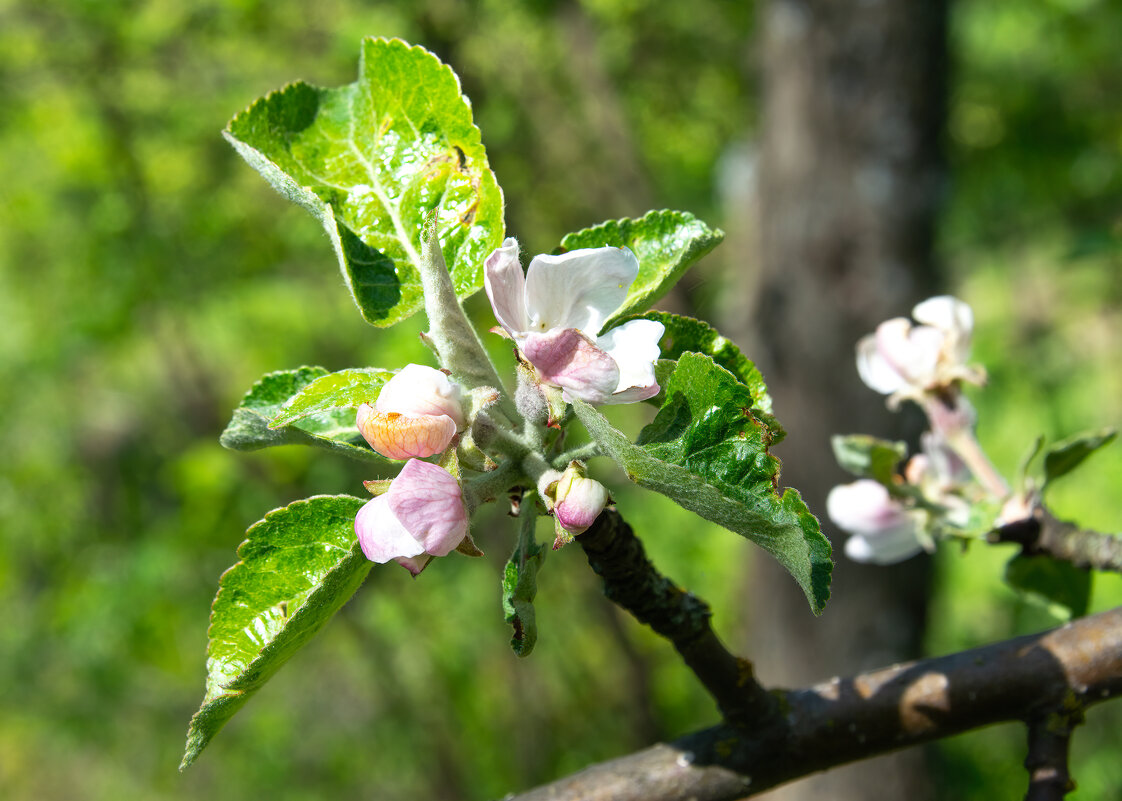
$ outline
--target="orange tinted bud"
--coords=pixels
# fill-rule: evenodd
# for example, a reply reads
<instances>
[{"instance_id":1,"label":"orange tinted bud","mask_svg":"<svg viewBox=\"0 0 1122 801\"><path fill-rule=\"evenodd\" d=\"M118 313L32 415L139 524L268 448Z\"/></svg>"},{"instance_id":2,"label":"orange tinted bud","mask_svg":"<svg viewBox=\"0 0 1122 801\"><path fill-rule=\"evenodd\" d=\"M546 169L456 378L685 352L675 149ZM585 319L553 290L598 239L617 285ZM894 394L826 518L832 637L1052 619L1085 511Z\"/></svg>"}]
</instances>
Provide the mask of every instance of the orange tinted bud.
<instances>
[{"instance_id":1,"label":"orange tinted bud","mask_svg":"<svg viewBox=\"0 0 1122 801\"><path fill-rule=\"evenodd\" d=\"M379 412L368 404L364 404L358 409L357 424L363 436L375 451L388 458L398 460L427 457L442 452L447 449L457 430L456 422L447 415L407 415L394 412Z\"/></svg>"}]
</instances>

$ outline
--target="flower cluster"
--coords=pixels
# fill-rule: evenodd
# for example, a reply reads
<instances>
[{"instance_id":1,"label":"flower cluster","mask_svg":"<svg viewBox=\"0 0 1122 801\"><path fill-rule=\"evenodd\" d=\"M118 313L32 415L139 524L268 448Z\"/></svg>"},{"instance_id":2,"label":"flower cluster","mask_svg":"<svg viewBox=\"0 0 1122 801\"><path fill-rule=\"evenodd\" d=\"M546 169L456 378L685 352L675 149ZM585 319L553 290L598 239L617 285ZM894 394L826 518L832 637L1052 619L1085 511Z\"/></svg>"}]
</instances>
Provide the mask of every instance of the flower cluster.
<instances>
[{"instance_id":1,"label":"flower cluster","mask_svg":"<svg viewBox=\"0 0 1122 801\"><path fill-rule=\"evenodd\" d=\"M856 346L857 370L865 385L888 397L889 408L896 409L904 399L917 403L925 411L931 429L921 437L922 452L909 459L903 473L887 483L869 478L833 488L827 499L827 513L837 526L850 534L844 552L855 561L888 564L906 559L932 547L934 534L961 529L969 522L968 499L985 495L994 500L1004 499L1009 491L974 438L975 412L961 393L961 382L984 384L985 374L981 368L967 364L973 327L973 312L967 304L950 296L937 296L918 304L912 311L918 326L901 317L881 323L874 333L862 338Z\"/></svg>"},{"instance_id":2,"label":"flower cluster","mask_svg":"<svg viewBox=\"0 0 1122 801\"><path fill-rule=\"evenodd\" d=\"M555 519L558 547L589 528L610 500L605 486L587 476L584 464L573 460L562 473L531 453L543 434L526 431L547 421L526 419L519 433L516 420L491 417L485 409L502 395L493 387L461 386L444 371L411 363L386 382L373 402L359 405L356 426L374 451L391 460L407 460L395 480L367 484L378 495L362 507L355 520L355 530L366 557L378 563L397 561L417 576L434 556L444 556L454 550L479 555L469 534L469 506L458 470L441 467L446 456L458 465L456 454L477 453L481 442L515 462L538 488L542 505ZM500 326L516 345L527 376L541 390L559 391L563 402L579 399L594 404L635 402L655 396L659 390L654 371L664 325L650 320L634 320L601 332L610 316L621 307L640 267L630 249L610 247L577 250L558 256L536 256L523 276L516 240L508 239L484 263L485 287ZM479 470L496 469L497 463L484 453ZM483 404L467 404L467 395L489 399ZM424 460L438 456L442 464Z\"/></svg>"}]
</instances>

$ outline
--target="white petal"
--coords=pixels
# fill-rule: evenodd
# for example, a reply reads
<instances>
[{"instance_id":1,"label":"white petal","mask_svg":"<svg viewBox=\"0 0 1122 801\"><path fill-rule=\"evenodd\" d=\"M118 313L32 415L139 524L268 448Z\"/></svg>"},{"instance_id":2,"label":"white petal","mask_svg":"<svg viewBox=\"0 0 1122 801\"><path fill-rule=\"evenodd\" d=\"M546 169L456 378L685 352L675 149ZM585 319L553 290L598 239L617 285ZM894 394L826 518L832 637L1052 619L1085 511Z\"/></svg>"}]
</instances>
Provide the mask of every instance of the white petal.
<instances>
[{"instance_id":1,"label":"white petal","mask_svg":"<svg viewBox=\"0 0 1122 801\"><path fill-rule=\"evenodd\" d=\"M891 394L905 387L907 383L905 379L883 356L878 349L875 334L869 334L859 341L856 350L856 362L859 375L862 381L873 390L882 394Z\"/></svg>"},{"instance_id":2,"label":"white petal","mask_svg":"<svg viewBox=\"0 0 1122 801\"><path fill-rule=\"evenodd\" d=\"M835 486L828 495L826 504L828 517L839 527L852 534L866 536L874 535L904 525L908 518L902 506L891 497L884 486L872 479L862 479L846 485Z\"/></svg>"},{"instance_id":3,"label":"white petal","mask_svg":"<svg viewBox=\"0 0 1122 801\"><path fill-rule=\"evenodd\" d=\"M900 317L881 323L876 330L876 345L879 352L894 370L904 377L908 384L922 388L934 381L936 370L945 340L945 333L931 326L911 326L910 322Z\"/></svg>"},{"instance_id":4,"label":"white petal","mask_svg":"<svg viewBox=\"0 0 1122 801\"><path fill-rule=\"evenodd\" d=\"M420 364L408 364L383 386L374 407L379 412L394 412L410 416L431 415L447 415L455 421L458 429L463 428L465 422L462 410L462 393L460 387L449 379L442 371Z\"/></svg>"},{"instance_id":5,"label":"white petal","mask_svg":"<svg viewBox=\"0 0 1122 801\"><path fill-rule=\"evenodd\" d=\"M920 553L923 549L913 534L901 532L890 537L879 536L875 537L853 536L845 542L845 554L853 561L883 565L891 564L905 560Z\"/></svg>"},{"instance_id":6,"label":"white petal","mask_svg":"<svg viewBox=\"0 0 1122 801\"><path fill-rule=\"evenodd\" d=\"M649 387L655 384L655 375L654 364L661 354L659 342L665 330L664 324L649 320L633 320L621 326L615 327L602 336L597 338L596 344L610 355L618 365L620 373L619 383L615 391L619 392L634 387Z\"/></svg>"},{"instance_id":7,"label":"white petal","mask_svg":"<svg viewBox=\"0 0 1122 801\"><path fill-rule=\"evenodd\" d=\"M918 322L925 323L955 336L970 339L973 327L973 316L971 306L951 296L938 296L927 299L914 307L913 316Z\"/></svg>"},{"instance_id":8,"label":"white petal","mask_svg":"<svg viewBox=\"0 0 1122 801\"><path fill-rule=\"evenodd\" d=\"M362 549L368 559L381 564L400 557L409 557L416 556L424 552L424 546L414 538L390 510L386 495L382 495L366 503L359 511L355 520L355 530Z\"/></svg>"},{"instance_id":9,"label":"white petal","mask_svg":"<svg viewBox=\"0 0 1122 801\"><path fill-rule=\"evenodd\" d=\"M541 332L556 328L576 328L592 338L597 335L605 320L622 305L628 290L638 273L640 263L628 248L603 247L576 250L560 255L538 255L532 260L526 275L526 310L529 317L529 330Z\"/></svg>"},{"instance_id":10,"label":"white petal","mask_svg":"<svg viewBox=\"0 0 1122 801\"><path fill-rule=\"evenodd\" d=\"M485 260L484 267L485 290L491 303L496 318L502 327L512 334L526 331L528 326L526 308L525 279L519 260L519 247L515 238L507 238L501 247L497 249Z\"/></svg>"}]
</instances>

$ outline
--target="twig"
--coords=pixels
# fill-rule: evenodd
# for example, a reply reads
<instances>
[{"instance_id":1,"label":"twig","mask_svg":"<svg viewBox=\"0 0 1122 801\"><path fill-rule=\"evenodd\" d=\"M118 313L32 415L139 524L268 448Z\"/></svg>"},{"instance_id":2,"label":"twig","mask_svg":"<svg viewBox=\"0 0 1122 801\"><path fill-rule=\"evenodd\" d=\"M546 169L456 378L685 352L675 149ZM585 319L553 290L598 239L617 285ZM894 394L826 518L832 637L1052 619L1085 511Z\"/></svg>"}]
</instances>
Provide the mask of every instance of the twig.
<instances>
[{"instance_id":1,"label":"twig","mask_svg":"<svg viewBox=\"0 0 1122 801\"><path fill-rule=\"evenodd\" d=\"M1035 717L1028 721L1028 754L1024 763L1029 775L1029 786L1025 797L1025 801L1060 801L1076 787L1069 774L1068 761L1070 741L1074 726L1082 722L1082 711L1077 709L1071 714L1063 710Z\"/></svg>"},{"instance_id":2,"label":"twig","mask_svg":"<svg viewBox=\"0 0 1122 801\"><path fill-rule=\"evenodd\" d=\"M998 528L990 536L990 542L1016 543L1022 545L1025 555L1045 555L1070 562L1078 567L1117 572L1122 572L1122 537L1090 530L1079 529L1076 525L1056 519L1047 509L1041 507L1036 510L1033 516Z\"/></svg>"},{"instance_id":3,"label":"twig","mask_svg":"<svg viewBox=\"0 0 1122 801\"><path fill-rule=\"evenodd\" d=\"M732 801L818 771L999 722L1038 719L1060 708L1070 714L1122 694L1122 607L1075 621L1061 628L947 656L918 661L780 694L784 724L759 737L751 730L723 724L589 768L554 783L513 797L509 801Z\"/></svg>"},{"instance_id":4,"label":"twig","mask_svg":"<svg viewBox=\"0 0 1122 801\"><path fill-rule=\"evenodd\" d=\"M584 550L591 566L604 581L604 595L670 641L715 700L725 720L735 724L750 724L757 729L779 718L778 702L754 679L751 663L728 652L710 627L711 611L705 602L680 588L658 572L646 557L642 545L629 526L615 510L605 510L588 530L575 539Z\"/></svg>"}]
</instances>

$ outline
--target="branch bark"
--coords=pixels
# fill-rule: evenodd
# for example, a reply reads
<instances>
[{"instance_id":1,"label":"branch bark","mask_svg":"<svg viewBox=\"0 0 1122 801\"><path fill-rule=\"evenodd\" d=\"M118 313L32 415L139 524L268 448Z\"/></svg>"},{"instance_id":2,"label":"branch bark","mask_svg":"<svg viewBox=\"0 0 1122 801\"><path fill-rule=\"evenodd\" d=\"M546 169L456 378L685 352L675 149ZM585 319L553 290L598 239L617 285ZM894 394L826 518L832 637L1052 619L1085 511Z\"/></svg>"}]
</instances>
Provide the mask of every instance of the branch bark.
<instances>
[{"instance_id":1,"label":"branch bark","mask_svg":"<svg viewBox=\"0 0 1122 801\"><path fill-rule=\"evenodd\" d=\"M811 773L999 722L1032 721L1037 758L1057 769L1059 740L1045 738L1048 717L1060 709L1069 715L1122 694L1122 606L1041 634L1026 636L951 655L912 662L825 683L807 689L773 692L783 711L779 724L756 729L724 724L584 769L576 774L508 799L514 801L726 801L746 797Z\"/></svg>"},{"instance_id":2,"label":"branch bark","mask_svg":"<svg viewBox=\"0 0 1122 801\"><path fill-rule=\"evenodd\" d=\"M751 662L731 655L710 628L711 611L705 602L680 588L656 570L646 556L641 543L631 528L615 510L605 510L588 530L577 537L593 569L603 579L605 595L672 643L685 662L715 699L724 719L733 723L759 725L778 718L779 708L775 699L754 679Z\"/></svg>"},{"instance_id":3,"label":"branch bark","mask_svg":"<svg viewBox=\"0 0 1122 801\"><path fill-rule=\"evenodd\" d=\"M992 542L1016 543L1021 545L1026 555L1045 555L1070 562L1077 567L1117 572L1122 572L1122 537L1090 530L1081 529L1073 523L1057 520L1045 507L1037 507L1033 516L1004 526L993 532L990 538Z\"/></svg>"}]
</instances>

